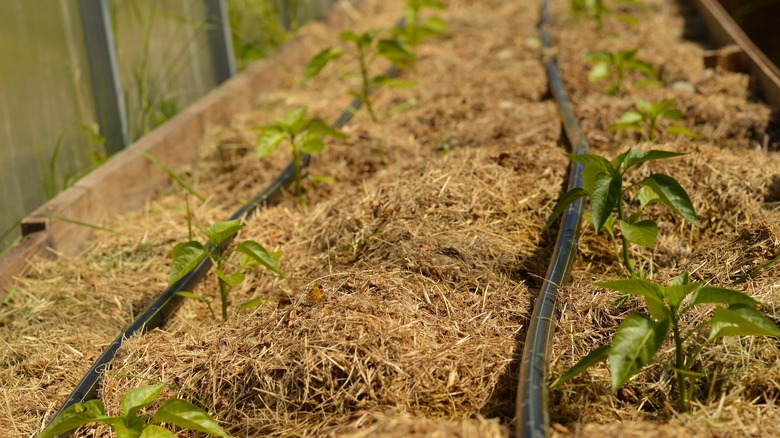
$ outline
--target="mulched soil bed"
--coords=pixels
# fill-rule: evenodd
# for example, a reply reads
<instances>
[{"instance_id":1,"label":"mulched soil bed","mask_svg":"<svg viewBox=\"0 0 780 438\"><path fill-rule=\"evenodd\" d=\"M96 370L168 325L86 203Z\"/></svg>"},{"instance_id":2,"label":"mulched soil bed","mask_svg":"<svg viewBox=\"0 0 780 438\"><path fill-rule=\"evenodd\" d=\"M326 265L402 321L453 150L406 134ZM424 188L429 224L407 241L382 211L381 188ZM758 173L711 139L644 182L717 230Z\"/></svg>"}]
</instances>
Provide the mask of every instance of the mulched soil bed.
<instances>
[{"instance_id":1,"label":"mulched soil bed","mask_svg":"<svg viewBox=\"0 0 780 438\"><path fill-rule=\"evenodd\" d=\"M536 28L540 1L452 0L443 14L450 32L419 47L417 67L402 76L419 82L417 88L377 91L374 104L380 112L404 108L373 123L363 111L344 129L347 141L331 141L307 170L308 175L333 177L334 185L306 181L307 209L290 196L248 218L239 238L255 240L282 253L283 279L257 273L232 292L229 322L213 321L204 305L187 300L164 328L126 342L108 373L100 397L114 413L125 391L155 380L170 383L165 395L186 397L212 411L226 429L235 436L508 436L514 414L517 366L534 295L548 264L552 235L541 231L564 184L567 161L560 153L558 111L548 95ZM637 178L659 171L675 176L692 197L703 226L697 230L657 208L662 237L653 253L652 278L663 281L688 268L695 279L723 285L778 254L780 160L775 146L763 140L771 111L751 99L746 76L701 67L702 47L683 38L684 23L674 2L652 0L635 27L608 15L603 30L568 15L564 1L555 2L552 30L563 76L594 150L611 156L631 147L689 151L691 155L641 168ZM115 233L97 233L80 256L33 262L9 304L0 307L0 427L13 437L34 435L50 418L103 348L167 285L170 248L188 237L183 193L173 187L160 192L142 211L106 223ZM778 356L777 339L725 339L701 356L706 373L692 415L677 415L671 376L659 366L639 376L617 394L610 393L607 367L596 368L551 393L551 414L556 435L768 435L780 419L776 408ZM347 105L354 78L342 78L343 60L306 85L297 82L301 70L289 72L288 87L257 97L257 109L213 130L194 164L180 171L208 200L193 206L193 222L204 225L224 218L268 183L290 159L281 151L261 162L254 155L257 127L301 105L330 121ZM637 301L616 310L613 295L591 283L623 275L605 236L584 228L570 286L561 290L561 316L553 349L553 376L611 337L621 317L638 308ZM662 72L663 88L631 91L652 101L673 96L686 114L686 123L703 137L692 141L663 137L660 145L643 144L629 134L606 129L634 102L630 96L603 97L600 84L588 84L585 52L634 46ZM365 1L355 12L356 30L391 26L401 14L399 2ZM743 290L763 302L770 316L780 302L777 266L746 282ZM314 23L301 33L314 52L338 42L338 30ZM210 277L194 292L218 297L216 281ZM254 297L268 300L259 307L239 311L238 304ZM106 436L105 428L84 428L78 436Z\"/></svg>"}]
</instances>

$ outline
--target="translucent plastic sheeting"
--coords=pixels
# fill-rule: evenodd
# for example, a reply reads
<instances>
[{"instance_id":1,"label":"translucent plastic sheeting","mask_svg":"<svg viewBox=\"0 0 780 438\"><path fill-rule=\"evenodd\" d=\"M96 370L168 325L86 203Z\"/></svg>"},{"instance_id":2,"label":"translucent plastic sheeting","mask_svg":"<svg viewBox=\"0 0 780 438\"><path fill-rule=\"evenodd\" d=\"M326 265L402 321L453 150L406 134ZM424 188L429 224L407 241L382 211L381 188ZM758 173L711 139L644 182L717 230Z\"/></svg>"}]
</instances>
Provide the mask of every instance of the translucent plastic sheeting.
<instances>
[{"instance_id":1,"label":"translucent plastic sheeting","mask_svg":"<svg viewBox=\"0 0 780 438\"><path fill-rule=\"evenodd\" d=\"M66 180L91 165L91 151L100 148L82 128L94 122L94 111L87 64L78 12L77 2L66 0L0 0L0 121L0 234L11 227L16 221L39 206L63 186ZM16 232L0 242L0 250L18 236ZM53 167L51 164L60 135L61 145Z\"/></svg>"},{"instance_id":2,"label":"translucent plastic sheeting","mask_svg":"<svg viewBox=\"0 0 780 438\"><path fill-rule=\"evenodd\" d=\"M205 2L189 0L109 0L109 6L120 77L127 109L128 131L131 141L136 139L162 123L205 94L216 85L207 31Z\"/></svg>"}]
</instances>

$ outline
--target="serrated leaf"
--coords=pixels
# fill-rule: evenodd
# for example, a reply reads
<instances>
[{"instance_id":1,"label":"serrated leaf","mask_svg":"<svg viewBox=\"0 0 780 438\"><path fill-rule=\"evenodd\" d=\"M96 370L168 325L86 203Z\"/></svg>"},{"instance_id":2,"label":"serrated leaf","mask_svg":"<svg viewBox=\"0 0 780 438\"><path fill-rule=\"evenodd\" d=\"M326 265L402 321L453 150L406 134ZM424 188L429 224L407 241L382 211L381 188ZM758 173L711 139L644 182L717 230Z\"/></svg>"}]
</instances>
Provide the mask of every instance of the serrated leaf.
<instances>
[{"instance_id":1,"label":"serrated leaf","mask_svg":"<svg viewBox=\"0 0 780 438\"><path fill-rule=\"evenodd\" d=\"M595 231L598 234L606 221L619 201L622 187L622 180L619 176L613 178L601 172L596 178L593 184L593 190L590 194L590 199L591 209Z\"/></svg>"},{"instance_id":2,"label":"serrated leaf","mask_svg":"<svg viewBox=\"0 0 780 438\"><path fill-rule=\"evenodd\" d=\"M184 400L178 399L167 399L157 410L151 421L154 424L165 423L175 425L182 428L197 431L208 433L213 435L226 438L230 437L206 412L199 408Z\"/></svg>"},{"instance_id":3,"label":"serrated leaf","mask_svg":"<svg viewBox=\"0 0 780 438\"><path fill-rule=\"evenodd\" d=\"M177 435L165 428L155 425L146 425L143 430L139 438L176 438Z\"/></svg>"},{"instance_id":4,"label":"serrated leaf","mask_svg":"<svg viewBox=\"0 0 780 438\"><path fill-rule=\"evenodd\" d=\"M344 52L340 49L335 47L331 47L323 50L313 57L306 66L300 80L304 82L319 74L322 70L329 62L342 56Z\"/></svg>"},{"instance_id":5,"label":"serrated leaf","mask_svg":"<svg viewBox=\"0 0 780 438\"><path fill-rule=\"evenodd\" d=\"M574 188L561 196L558 201L549 219L544 228L544 229L548 229L565 210L568 207L574 202L579 199L588 196L588 194L583 188Z\"/></svg>"},{"instance_id":6,"label":"serrated leaf","mask_svg":"<svg viewBox=\"0 0 780 438\"><path fill-rule=\"evenodd\" d=\"M269 126L264 128L257 140L256 147L256 154L258 159L262 159L268 156L274 152L282 141L285 139L285 132L281 129L275 126Z\"/></svg>"},{"instance_id":7,"label":"serrated leaf","mask_svg":"<svg viewBox=\"0 0 780 438\"><path fill-rule=\"evenodd\" d=\"M610 345L604 345L592 351L554 381L550 384L550 389L554 388L569 381L574 377L580 374L596 364L607 359L609 353Z\"/></svg>"},{"instance_id":8,"label":"serrated leaf","mask_svg":"<svg viewBox=\"0 0 780 438\"><path fill-rule=\"evenodd\" d=\"M77 403L72 405L64 411L58 416L40 433L39 438L52 438L77 428L83 425L108 418L105 414L105 409L103 403L99 400L91 400L84 403Z\"/></svg>"},{"instance_id":9,"label":"serrated leaf","mask_svg":"<svg viewBox=\"0 0 780 438\"><path fill-rule=\"evenodd\" d=\"M615 393L623 384L650 362L653 357L667 337L670 325L668 319L656 322L641 314L631 314L620 325L614 337L609 353L610 369L612 377L612 389Z\"/></svg>"},{"instance_id":10,"label":"serrated leaf","mask_svg":"<svg viewBox=\"0 0 780 438\"><path fill-rule=\"evenodd\" d=\"M667 175L661 174L654 174L639 183L648 186L658 195L661 201L694 225L699 227L700 225L695 213L692 203L688 195L675 179Z\"/></svg>"},{"instance_id":11,"label":"serrated leaf","mask_svg":"<svg viewBox=\"0 0 780 438\"><path fill-rule=\"evenodd\" d=\"M596 283L598 286L624 293L638 295L644 298L645 304L650 314L658 320L667 319L668 315L667 310L663 302L663 294L661 286L655 283L640 279L623 279Z\"/></svg>"},{"instance_id":12,"label":"serrated leaf","mask_svg":"<svg viewBox=\"0 0 780 438\"><path fill-rule=\"evenodd\" d=\"M201 231L208 239L210 243L216 247L220 246L229 239L237 234L238 232L243 226L239 218L234 220L222 221L215 222L208 228L198 227Z\"/></svg>"},{"instance_id":13,"label":"serrated leaf","mask_svg":"<svg viewBox=\"0 0 780 438\"><path fill-rule=\"evenodd\" d=\"M742 292L731 289L715 287L713 286L703 286L691 297L691 305L706 304L724 304L728 305L735 304L743 304L753 306L759 305L760 303Z\"/></svg>"},{"instance_id":14,"label":"serrated leaf","mask_svg":"<svg viewBox=\"0 0 780 438\"><path fill-rule=\"evenodd\" d=\"M238 245L234 251L244 254L252 261L267 268L280 275L284 275L283 273L276 263L279 257L278 253L269 253L263 246L256 242L249 240L247 240Z\"/></svg>"},{"instance_id":15,"label":"serrated leaf","mask_svg":"<svg viewBox=\"0 0 780 438\"><path fill-rule=\"evenodd\" d=\"M159 384L139 387L129 390L123 397L121 401L121 407L123 415L128 416L134 416L140 409L149 405L159 397L166 385L164 382Z\"/></svg>"},{"instance_id":16,"label":"serrated leaf","mask_svg":"<svg viewBox=\"0 0 780 438\"><path fill-rule=\"evenodd\" d=\"M169 285L173 285L180 280L196 267L209 254L204 246L198 242L194 241L178 243L172 251L172 260L171 271L169 281Z\"/></svg>"},{"instance_id":17,"label":"serrated leaf","mask_svg":"<svg viewBox=\"0 0 780 438\"><path fill-rule=\"evenodd\" d=\"M602 80L610 76L611 72L610 68L608 64L603 62L597 62L591 69L588 75L588 80L591 84Z\"/></svg>"},{"instance_id":18,"label":"serrated leaf","mask_svg":"<svg viewBox=\"0 0 780 438\"><path fill-rule=\"evenodd\" d=\"M614 174L614 169L610 161L603 157L595 154L587 153L580 154L563 154L568 158L573 161L581 163L587 166L596 168L609 175Z\"/></svg>"},{"instance_id":19,"label":"serrated leaf","mask_svg":"<svg viewBox=\"0 0 780 438\"><path fill-rule=\"evenodd\" d=\"M632 224L628 223L624 221L620 221L620 228L623 235L629 242L652 249L655 245L658 233L658 225L653 221L649 220L645 220Z\"/></svg>"},{"instance_id":20,"label":"serrated leaf","mask_svg":"<svg viewBox=\"0 0 780 438\"><path fill-rule=\"evenodd\" d=\"M728 308L720 307L716 307L711 321L711 331L708 339L713 339L728 336L780 336L780 329L768 318L761 312L752 306L745 304L732 304Z\"/></svg>"},{"instance_id":21,"label":"serrated leaf","mask_svg":"<svg viewBox=\"0 0 780 438\"><path fill-rule=\"evenodd\" d=\"M694 132L683 126L677 125L672 125L667 128L667 132L678 135L684 136L690 138L700 138L700 135Z\"/></svg>"},{"instance_id":22,"label":"serrated leaf","mask_svg":"<svg viewBox=\"0 0 780 438\"><path fill-rule=\"evenodd\" d=\"M624 162L624 169L627 170L632 167L641 164L645 162L671 158L687 155L687 153L683 153L659 150L644 151L640 150L630 149L626 155Z\"/></svg>"},{"instance_id":23,"label":"serrated leaf","mask_svg":"<svg viewBox=\"0 0 780 438\"><path fill-rule=\"evenodd\" d=\"M223 271L219 269L214 269L219 279L221 279L223 282L231 287L234 287L239 285L243 282L245 278L245 274L242 272L237 272L231 275L226 275Z\"/></svg>"}]
</instances>

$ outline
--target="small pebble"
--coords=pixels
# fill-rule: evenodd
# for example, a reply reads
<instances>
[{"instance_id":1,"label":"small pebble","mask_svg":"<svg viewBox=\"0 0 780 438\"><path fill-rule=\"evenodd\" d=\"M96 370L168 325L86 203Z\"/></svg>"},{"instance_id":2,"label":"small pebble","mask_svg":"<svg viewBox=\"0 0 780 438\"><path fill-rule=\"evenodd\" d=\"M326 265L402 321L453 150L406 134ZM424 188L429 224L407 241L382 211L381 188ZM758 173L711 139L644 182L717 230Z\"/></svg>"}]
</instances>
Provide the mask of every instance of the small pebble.
<instances>
[{"instance_id":1,"label":"small pebble","mask_svg":"<svg viewBox=\"0 0 780 438\"><path fill-rule=\"evenodd\" d=\"M684 91L688 92L693 93L696 91L694 85L689 82L685 81L675 81L671 86L672 89L678 91Z\"/></svg>"}]
</instances>

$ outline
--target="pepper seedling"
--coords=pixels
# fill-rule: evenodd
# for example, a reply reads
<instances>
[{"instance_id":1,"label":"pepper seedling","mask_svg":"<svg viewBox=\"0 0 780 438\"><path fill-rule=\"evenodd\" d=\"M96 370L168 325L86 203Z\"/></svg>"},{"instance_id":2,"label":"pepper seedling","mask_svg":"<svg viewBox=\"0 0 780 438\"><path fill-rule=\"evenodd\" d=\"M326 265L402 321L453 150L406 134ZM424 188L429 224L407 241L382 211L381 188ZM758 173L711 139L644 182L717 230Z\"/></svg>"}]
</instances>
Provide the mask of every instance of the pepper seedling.
<instances>
[{"instance_id":1,"label":"pepper seedling","mask_svg":"<svg viewBox=\"0 0 780 438\"><path fill-rule=\"evenodd\" d=\"M604 90L604 93L608 95L619 95L624 89L625 76L631 71L636 72L645 77L644 79L634 82L634 86L638 88L650 86L656 86L661 83L658 80L659 74L653 66L647 62L637 58L638 49L631 49L616 52L604 51L599 51L588 53L585 57L586 60L594 63L588 75L588 82L593 83L612 78L611 81Z\"/></svg>"},{"instance_id":2,"label":"pepper seedling","mask_svg":"<svg viewBox=\"0 0 780 438\"><path fill-rule=\"evenodd\" d=\"M693 392L693 382L706 374L692 370L701 352L711 342L726 336L780 336L780 330L773 321L755 307L760 303L743 293L735 290L705 285L701 283L690 283L687 271L676 278L666 287L654 282L638 279L627 279L595 283L605 288L642 297L649 314L633 313L621 322L610 344L598 348L592 351L554 381L551 388L561 385L600 362L609 358L612 391L616 392L621 386L650 363L671 332L675 348L674 358L666 366L676 374L679 410L685 412L689 410ZM698 305L715 305L712 316L696 325L689 331L683 332L680 319ZM698 330L705 325L710 325L709 335L699 344L695 345ZM686 354L686 344L692 345L691 354Z\"/></svg>"},{"instance_id":3,"label":"pepper seedling","mask_svg":"<svg viewBox=\"0 0 780 438\"><path fill-rule=\"evenodd\" d=\"M283 141L287 140L291 148L294 168L295 193L298 197L301 206L305 206L305 200L301 185L301 170L303 154L315 155L322 152L324 148L323 136L342 139L346 139L348 136L315 118L306 118L307 107L300 107L290 112L282 119L277 118L274 124L257 127L262 131L257 141L256 150L258 158L262 159L274 152Z\"/></svg>"},{"instance_id":4,"label":"pepper seedling","mask_svg":"<svg viewBox=\"0 0 780 438\"><path fill-rule=\"evenodd\" d=\"M348 93L364 102L368 112L373 121L377 121L377 117L370 98L370 93L373 88L386 87L406 87L413 86L415 82L391 78L384 74L371 76L369 72L370 67L377 58L384 58L400 69L404 69L415 62L415 56L396 39L381 39L377 37L382 30L375 28L359 34L349 30L340 33L340 39L354 48L354 56L358 65L358 69L349 72L345 75L359 74L361 81L361 87ZM345 51L337 47L331 47L323 50L310 60L302 75L302 81L304 82L318 75L328 63L345 55Z\"/></svg>"},{"instance_id":5,"label":"pepper seedling","mask_svg":"<svg viewBox=\"0 0 780 438\"><path fill-rule=\"evenodd\" d=\"M622 114L618 122L609 127L609 131L626 130L632 130L640 132L645 140L651 142L657 142L658 137L656 132L660 130L659 124L661 120L680 121L684 116L681 110L674 108L675 99L667 99L657 103L650 103L640 98L635 98L635 108L629 110ZM698 138L700 135L681 125L671 125L666 128L666 132L690 138Z\"/></svg>"},{"instance_id":6,"label":"pepper seedling","mask_svg":"<svg viewBox=\"0 0 780 438\"><path fill-rule=\"evenodd\" d=\"M439 16L432 16L425 19L421 18L421 11L426 8L443 10L447 6L440 1L434 0L406 0L406 5L404 9L404 25L394 29L393 32L402 43L410 47L415 47L423 43L425 39L440 35L446 32L448 27L444 19Z\"/></svg>"},{"instance_id":7,"label":"pepper seedling","mask_svg":"<svg viewBox=\"0 0 780 438\"><path fill-rule=\"evenodd\" d=\"M282 254L278 252L270 252L257 242L250 240L246 240L231 248L227 248L228 244L244 225L237 219L233 220L216 222L208 228L197 227L207 237L209 244L205 245L195 240L180 243L175 246L171 254L173 259L170 276L169 285L173 285L179 281L208 257L214 265L220 293L222 316L223 321L227 321L227 302L230 291L244 281L247 273L255 267L260 266L280 276L284 275L277 263ZM216 319L209 298L190 292L179 292L178 294L207 304L212 316ZM226 273L227 266L236 265L230 261L231 256L236 253L241 255L236 271L231 274Z\"/></svg>"},{"instance_id":8,"label":"pepper seedling","mask_svg":"<svg viewBox=\"0 0 780 438\"><path fill-rule=\"evenodd\" d=\"M107 416L104 404L99 399L71 405L50 423L40 434L38 438L52 438L91 423L102 423L111 427L119 438L139 438L143 437L174 438L178 435L158 425L164 423L185 429L207 433L215 436L229 438L229 434L224 431L211 416L201 409L184 400L176 398L165 400L149 420L150 414L137 415L140 410L150 405L159 398L166 384L144 386L130 390L123 397L121 403L121 414L117 416Z\"/></svg>"}]
</instances>

